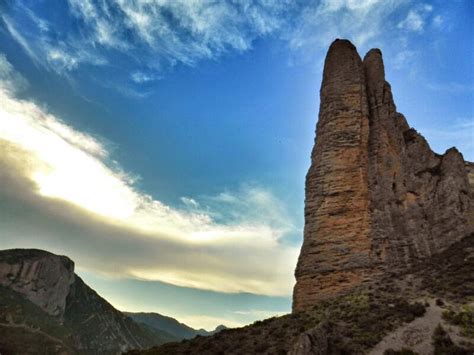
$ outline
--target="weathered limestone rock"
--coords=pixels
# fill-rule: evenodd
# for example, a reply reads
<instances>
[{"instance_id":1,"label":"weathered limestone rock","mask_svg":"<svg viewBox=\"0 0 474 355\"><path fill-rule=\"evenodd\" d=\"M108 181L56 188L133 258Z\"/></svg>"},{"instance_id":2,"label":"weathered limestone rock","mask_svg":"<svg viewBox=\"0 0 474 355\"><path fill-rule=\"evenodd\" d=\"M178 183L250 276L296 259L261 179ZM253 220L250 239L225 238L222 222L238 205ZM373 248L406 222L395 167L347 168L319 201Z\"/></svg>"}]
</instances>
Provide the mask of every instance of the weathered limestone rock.
<instances>
[{"instance_id":1,"label":"weathered limestone rock","mask_svg":"<svg viewBox=\"0 0 474 355\"><path fill-rule=\"evenodd\" d=\"M62 318L64 314L66 305L66 299L74 280L74 263L68 258L64 256L58 256L44 251L31 249L13 249L15 250L0 251L0 285L11 289L23 295L29 300L43 309L46 313Z\"/></svg>"},{"instance_id":2,"label":"weathered limestone rock","mask_svg":"<svg viewBox=\"0 0 474 355\"><path fill-rule=\"evenodd\" d=\"M461 154L453 147L443 155L434 154L424 138L409 126L404 116L396 111L389 84L385 80L384 67L381 50L371 49L362 61L353 45L348 40L336 40L331 46L326 57L321 92L321 103L315 143L311 158L311 165L306 178L305 223L304 240L295 274L297 281L294 291L293 306L294 311L308 309L317 301L350 289L366 281L375 279L387 269L394 270L407 268L421 259L442 251L448 246L473 231L474 213L473 191L468 178L471 165L465 163Z\"/></svg>"}]
</instances>

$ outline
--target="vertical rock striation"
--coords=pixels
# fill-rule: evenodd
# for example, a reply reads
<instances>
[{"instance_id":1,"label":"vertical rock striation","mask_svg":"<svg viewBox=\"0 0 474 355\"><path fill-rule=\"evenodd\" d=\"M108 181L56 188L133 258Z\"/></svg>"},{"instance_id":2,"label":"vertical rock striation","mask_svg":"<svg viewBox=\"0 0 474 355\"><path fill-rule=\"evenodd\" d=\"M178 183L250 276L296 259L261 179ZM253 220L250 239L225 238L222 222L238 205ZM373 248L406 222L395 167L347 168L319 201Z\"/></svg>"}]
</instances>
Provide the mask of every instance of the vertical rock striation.
<instances>
[{"instance_id":1,"label":"vertical rock striation","mask_svg":"<svg viewBox=\"0 0 474 355\"><path fill-rule=\"evenodd\" d=\"M311 155L311 165L306 178L306 191L304 241L296 271L297 283L294 292L294 308L299 309L313 303L315 299L337 292L355 283L360 283L366 275L366 269L369 260L370 244L369 232L370 228L368 172L369 110L368 108L363 64L354 46L347 40L338 40L331 45L325 62L323 80L320 93L321 100L316 142Z\"/></svg>"},{"instance_id":2,"label":"vertical rock striation","mask_svg":"<svg viewBox=\"0 0 474 355\"><path fill-rule=\"evenodd\" d=\"M317 301L350 289L366 281L375 279L387 269L394 270L405 268L440 251L473 231L473 192L469 182L466 165L462 156L454 147L441 156L432 152L426 140L407 124L406 120L396 109L389 84L385 80L384 67L381 50L371 49L362 61L353 45L348 40L336 40L330 47L326 58L320 95L321 99L317 135L311 157L311 165L306 178L306 191L304 241L295 274L297 281L294 290L293 307L295 311L307 309Z\"/></svg>"}]
</instances>

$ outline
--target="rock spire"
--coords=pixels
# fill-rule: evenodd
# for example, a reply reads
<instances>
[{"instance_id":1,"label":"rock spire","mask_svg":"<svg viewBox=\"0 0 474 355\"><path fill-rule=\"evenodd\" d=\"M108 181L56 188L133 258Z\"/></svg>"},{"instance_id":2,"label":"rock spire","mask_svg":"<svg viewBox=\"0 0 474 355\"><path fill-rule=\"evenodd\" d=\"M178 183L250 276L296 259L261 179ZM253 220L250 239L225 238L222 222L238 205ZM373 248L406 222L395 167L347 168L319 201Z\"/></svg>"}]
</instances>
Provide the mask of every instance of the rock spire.
<instances>
[{"instance_id":1,"label":"rock spire","mask_svg":"<svg viewBox=\"0 0 474 355\"><path fill-rule=\"evenodd\" d=\"M348 40L336 40L330 47L325 61L321 91L320 109L310 167L306 179L305 217L304 240L295 274L297 282L294 289L293 311L308 309L317 301L349 290L367 281L374 280L388 270L400 270L413 265L418 261L439 252L473 231L474 223L474 194L469 182L467 169L472 165L464 162L462 155L453 147L443 155L435 154L422 136L409 126L404 116L396 111L390 86L385 80L384 66L381 50L371 49L362 60L353 45Z\"/></svg>"}]
</instances>

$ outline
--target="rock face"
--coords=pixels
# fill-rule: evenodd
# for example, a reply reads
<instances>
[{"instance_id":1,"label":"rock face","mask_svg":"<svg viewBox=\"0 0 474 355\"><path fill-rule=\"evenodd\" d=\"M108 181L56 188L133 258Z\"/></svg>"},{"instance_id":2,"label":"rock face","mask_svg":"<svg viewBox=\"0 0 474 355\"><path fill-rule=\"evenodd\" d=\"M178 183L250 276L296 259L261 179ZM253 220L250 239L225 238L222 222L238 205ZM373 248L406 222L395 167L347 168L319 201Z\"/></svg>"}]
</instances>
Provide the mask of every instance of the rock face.
<instances>
[{"instance_id":1,"label":"rock face","mask_svg":"<svg viewBox=\"0 0 474 355\"><path fill-rule=\"evenodd\" d=\"M145 348L171 341L175 341L179 339L167 333L137 322L116 309L83 282L74 272L74 264L69 258L34 249L0 250L0 353L11 354L11 353L34 354L38 352L52 354L73 354L77 353L98 354L117 354L133 348Z\"/></svg>"},{"instance_id":2,"label":"rock face","mask_svg":"<svg viewBox=\"0 0 474 355\"><path fill-rule=\"evenodd\" d=\"M293 311L307 310L317 301L351 289L367 281L373 280L386 271L408 268L422 259L440 252L473 231L474 215L473 189L469 182L468 172L473 166L464 162L462 155L453 147L443 155L435 154L422 136L409 126L404 116L396 111L390 86L385 80L384 67L381 50L371 49L362 61L354 47L348 40L337 40L331 45L326 58L320 95L321 100L317 134L311 158L311 165L306 178L305 222L304 240L295 274L297 281L294 290Z\"/></svg>"},{"instance_id":3,"label":"rock face","mask_svg":"<svg viewBox=\"0 0 474 355\"><path fill-rule=\"evenodd\" d=\"M15 249L6 253L0 252L0 285L7 287L21 294L27 299L41 308L47 313L54 316L63 317L66 305L66 298L74 281L74 264L68 257L55 255L45 251L30 249Z\"/></svg>"}]
</instances>

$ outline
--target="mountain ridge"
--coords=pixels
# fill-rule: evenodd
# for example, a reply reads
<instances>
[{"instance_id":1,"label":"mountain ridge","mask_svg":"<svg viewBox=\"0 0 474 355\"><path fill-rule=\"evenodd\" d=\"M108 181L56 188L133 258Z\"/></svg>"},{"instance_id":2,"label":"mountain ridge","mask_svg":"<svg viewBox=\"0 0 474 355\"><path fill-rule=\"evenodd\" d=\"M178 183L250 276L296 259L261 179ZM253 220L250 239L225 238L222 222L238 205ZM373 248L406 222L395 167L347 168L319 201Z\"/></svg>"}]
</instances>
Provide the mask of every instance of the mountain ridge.
<instances>
[{"instance_id":1,"label":"mountain ridge","mask_svg":"<svg viewBox=\"0 0 474 355\"><path fill-rule=\"evenodd\" d=\"M200 329L195 329L171 317L153 312L123 312L128 316L137 322L142 323L159 330L165 331L178 338L186 339L190 339L196 336L208 336L214 334L219 331L228 328L223 325L219 325L213 331L208 331L202 328Z\"/></svg>"},{"instance_id":2,"label":"mountain ridge","mask_svg":"<svg viewBox=\"0 0 474 355\"><path fill-rule=\"evenodd\" d=\"M43 250L35 249L12 249L0 251L0 323L3 334L10 334L0 339L0 353L36 353L41 345L47 353L62 353L117 354L132 348L144 348L179 339L169 334L136 322L116 309L83 282L81 278L74 273L74 264L67 256L59 256ZM35 341L24 341L33 337Z\"/></svg>"}]
</instances>

